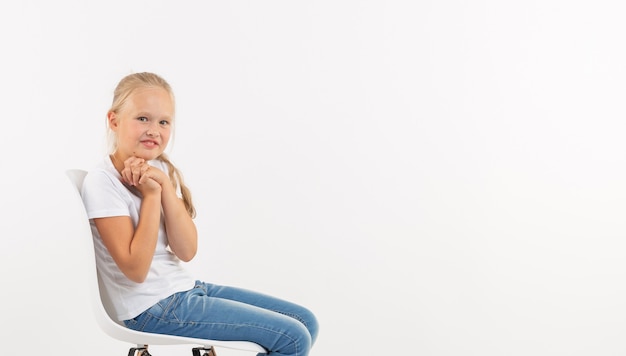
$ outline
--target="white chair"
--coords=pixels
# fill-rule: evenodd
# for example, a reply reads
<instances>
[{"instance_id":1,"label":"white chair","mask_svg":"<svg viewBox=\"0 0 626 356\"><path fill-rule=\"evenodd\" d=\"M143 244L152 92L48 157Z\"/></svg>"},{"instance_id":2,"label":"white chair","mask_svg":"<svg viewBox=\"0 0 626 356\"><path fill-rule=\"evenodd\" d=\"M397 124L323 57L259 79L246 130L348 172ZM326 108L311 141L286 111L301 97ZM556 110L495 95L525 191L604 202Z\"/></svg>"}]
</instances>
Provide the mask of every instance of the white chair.
<instances>
[{"instance_id":1,"label":"white chair","mask_svg":"<svg viewBox=\"0 0 626 356\"><path fill-rule=\"evenodd\" d=\"M90 226L80 194L84 177L87 172L79 169L70 169L65 172L76 189L76 193L73 197L76 208L71 213L76 214L76 224L82 225L81 230L82 239L86 241L85 245L88 249L87 253L94 257L89 259L91 262L88 267L88 275L91 276L87 282L90 287L93 309L97 323L103 331L111 337L120 341L131 343L137 346L130 348L128 355L133 356L137 350L140 354L149 345L197 345L192 348L192 356L210 355L214 353L213 346L259 353L267 353L265 349L256 343L245 341L225 341L202 339L159 334L136 331L128 328L111 316L111 302L101 285L101 281L96 268L94 248Z\"/></svg>"}]
</instances>

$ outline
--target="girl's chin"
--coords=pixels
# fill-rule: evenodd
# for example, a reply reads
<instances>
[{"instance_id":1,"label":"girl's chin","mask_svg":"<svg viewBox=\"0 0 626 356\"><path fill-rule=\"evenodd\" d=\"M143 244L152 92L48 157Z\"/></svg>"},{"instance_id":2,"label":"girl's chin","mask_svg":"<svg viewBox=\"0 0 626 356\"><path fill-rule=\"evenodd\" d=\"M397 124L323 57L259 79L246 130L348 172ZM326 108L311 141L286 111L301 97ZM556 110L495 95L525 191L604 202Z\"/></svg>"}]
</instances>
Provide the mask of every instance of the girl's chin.
<instances>
[{"instance_id":1,"label":"girl's chin","mask_svg":"<svg viewBox=\"0 0 626 356\"><path fill-rule=\"evenodd\" d=\"M153 160L157 158L161 154L153 153L136 152L132 152L135 157L141 158L147 161Z\"/></svg>"}]
</instances>

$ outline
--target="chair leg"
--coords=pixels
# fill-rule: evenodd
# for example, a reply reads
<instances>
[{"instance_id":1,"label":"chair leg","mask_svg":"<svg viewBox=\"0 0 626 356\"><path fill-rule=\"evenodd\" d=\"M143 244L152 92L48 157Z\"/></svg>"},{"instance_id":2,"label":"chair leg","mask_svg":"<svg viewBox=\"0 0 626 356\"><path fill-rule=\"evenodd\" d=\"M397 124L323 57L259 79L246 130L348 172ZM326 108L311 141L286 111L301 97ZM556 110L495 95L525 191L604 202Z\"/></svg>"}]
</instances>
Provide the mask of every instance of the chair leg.
<instances>
[{"instance_id":1,"label":"chair leg","mask_svg":"<svg viewBox=\"0 0 626 356\"><path fill-rule=\"evenodd\" d=\"M192 349L192 355L195 356L217 356L215 351L213 347L211 346L207 348L205 347L197 347ZM204 353L201 352L204 351Z\"/></svg>"},{"instance_id":2,"label":"chair leg","mask_svg":"<svg viewBox=\"0 0 626 356\"><path fill-rule=\"evenodd\" d=\"M129 351L128 356L135 356L135 352L138 351L139 351L138 356L151 356L147 350L147 346L136 346L138 347L133 347L129 349Z\"/></svg>"}]
</instances>

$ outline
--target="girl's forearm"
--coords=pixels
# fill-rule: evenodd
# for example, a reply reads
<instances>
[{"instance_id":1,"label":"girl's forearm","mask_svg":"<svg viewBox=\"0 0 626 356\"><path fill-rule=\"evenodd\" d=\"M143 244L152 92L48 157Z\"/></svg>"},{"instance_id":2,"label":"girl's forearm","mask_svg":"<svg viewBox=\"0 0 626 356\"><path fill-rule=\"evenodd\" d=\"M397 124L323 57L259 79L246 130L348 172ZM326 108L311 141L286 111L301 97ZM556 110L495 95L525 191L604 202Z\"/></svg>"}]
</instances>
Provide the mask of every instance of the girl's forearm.
<instances>
[{"instance_id":1,"label":"girl's forearm","mask_svg":"<svg viewBox=\"0 0 626 356\"><path fill-rule=\"evenodd\" d=\"M129 255L124 273L132 280L140 283L144 281L148 273L156 247L158 236L160 213L160 206L159 195L143 197L138 223L134 232L129 248Z\"/></svg>"},{"instance_id":2,"label":"girl's forearm","mask_svg":"<svg viewBox=\"0 0 626 356\"><path fill-rule=\"evenodd\" d=\"M197 251L197 232L195 224L189 215L182 201L177 195L173 186L164 186L161 197L161 202L165 218L165 226L169 244L171 249L178 258L186 262L190 261L195 255Z\"/></svg>"}]
</instances>

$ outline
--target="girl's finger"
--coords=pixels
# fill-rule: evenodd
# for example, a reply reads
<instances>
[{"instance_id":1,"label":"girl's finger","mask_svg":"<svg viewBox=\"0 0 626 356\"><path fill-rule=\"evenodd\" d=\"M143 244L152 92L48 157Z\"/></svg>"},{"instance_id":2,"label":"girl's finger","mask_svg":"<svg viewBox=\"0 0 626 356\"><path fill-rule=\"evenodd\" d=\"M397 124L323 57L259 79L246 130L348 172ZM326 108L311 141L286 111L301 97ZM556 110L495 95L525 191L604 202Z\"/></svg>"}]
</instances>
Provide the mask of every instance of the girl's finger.
<instances>
[{"instance_id":1,"label":"girl's finger","mask_svg":"<svg viewBox=\"0 0 626 356\"><path fill-rule=\"evenodd\" d=\"M140 177L141 179L141 167L137 166L136 166L132 168L132 173L133 181L134 185L137 185L139 182Z\"/></svg>"},{"instance_id":2,"label":"girl's finger","mask_svg":"<svg viewBox=\"0 0 626 356\"><path fill-rule=\"evenodd\" d=\"M127 184L131 184L132 182L129 175L129 168L125 167L121 172L122 180Z\"/></svg>"}]
</instances>

